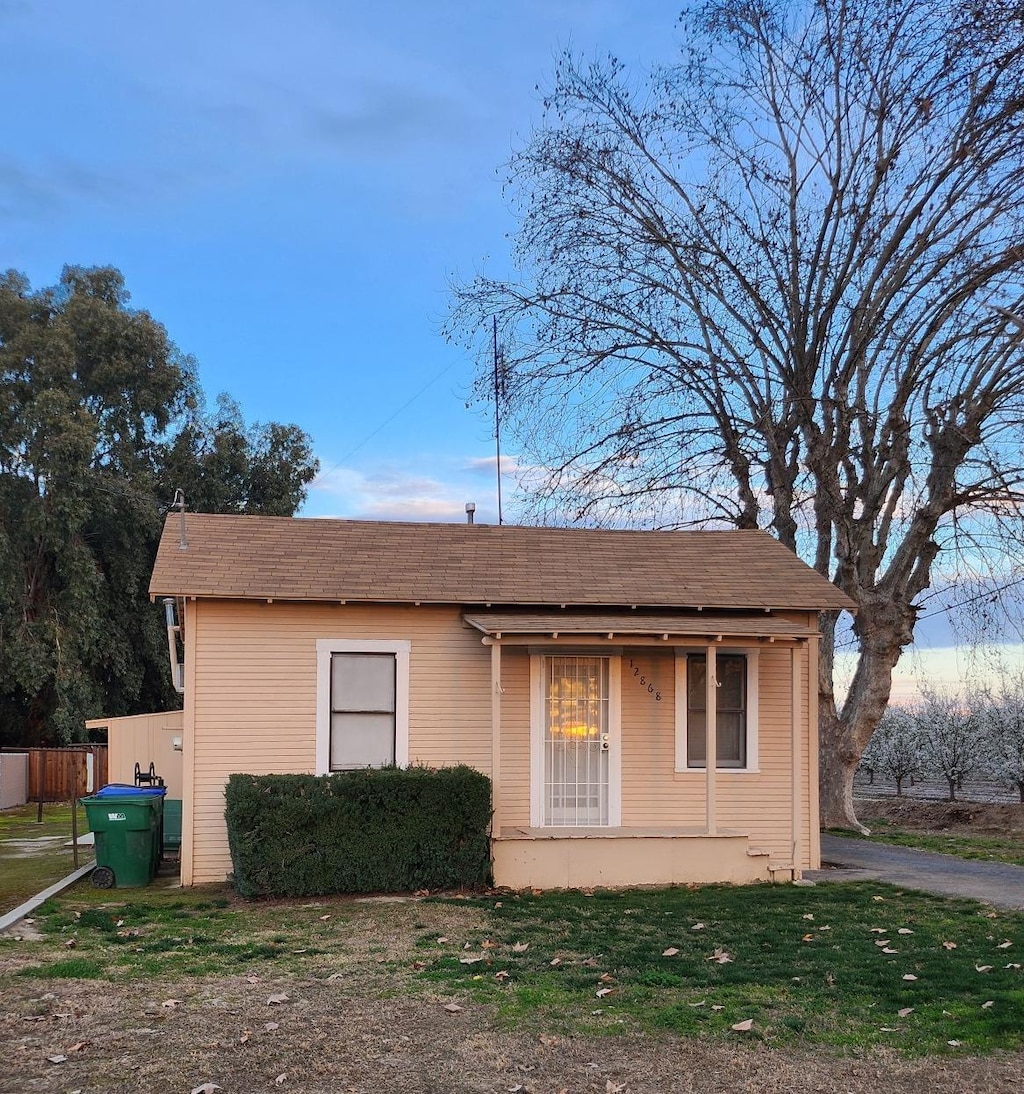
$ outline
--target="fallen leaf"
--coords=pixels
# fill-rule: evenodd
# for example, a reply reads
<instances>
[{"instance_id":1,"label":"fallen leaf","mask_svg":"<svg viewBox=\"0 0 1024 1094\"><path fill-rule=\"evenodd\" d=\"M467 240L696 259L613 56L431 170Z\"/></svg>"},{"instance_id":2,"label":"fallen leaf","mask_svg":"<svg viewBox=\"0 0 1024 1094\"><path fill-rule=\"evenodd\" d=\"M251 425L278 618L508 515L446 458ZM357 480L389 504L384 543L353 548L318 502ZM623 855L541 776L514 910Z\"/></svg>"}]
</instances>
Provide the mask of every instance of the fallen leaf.
<instances>
[{"instance_id":1,"label":"fallen leaf","mask_svg":"<svg viewBox=\"0 0 1024 1094\"><path fill-rule=\"evenodd\" d=\"M1017 963L1009 963L1004 966L1007 970L1008 969L1020 970L1022 968L1021 964Z\"/></svg>"},{"instance_id":2,"label":"fallen leaf","mask_svg":"<svg viewBox=\"0 0 1024 1094\"><path fill-rule=\"evenodd\" d=\"M243 1030L238 1041L242 1044L247 1043L250 1039L253 1031L247 1030Z\"/></svg>"},{"instance_id":3,"label":"fallen leaf","mask_svg":"<svg viewBox=\"0 0 1024 1094\"><path fill-rule=\"evenodd\" d=\"M610 1080L606 1080L606 1094L622 1094L626 1089L626 1083L617 1084Z\"/></svg>"},{"instance_id":4,"label":"fallen leaf","mask_svg":"<svg viewBox=\"0 0 1024 1094\"><path fill-rule=\"evenodd\" d=\"M552 967L556 967L562 963L562 959L558 957L554 957L548 964Z\"/></svg>"},{"instance_id":5,"label":"fallen leaf","mask_svg":"<svg viewBox=\"0 0 1024 1094\"><path fill-rule=\"evenodd\" d=\"M484 955L466 955L459 958L460 963L469 965L477 963L485 959Z\"/></svg>"},{"instance_id":6,"label":"fallen leaf","mask_svg":"<svg viewBox=\"0 0 1024 1094\"><path fill-rule=\"evenodd\" d=\"M896 954L899 952L897 949L890 947L884 947L881 951L882 953L891 955Z\"/></svg>"},{"instance_id":7,"label":"fallen leaf","mask_svg":"<svg viewBox=\"0 0 1024 1094\"><path fill-rule=\"evenodd\" d=\"M56 1064L60 1064L67 1061L68 1057L65 1055L54 1055L46 1057L49 1063Z\"/></svg>"},{"instance_id":8,"label":"fallen leaf","mask_svg":"<svg viewBox=\"0 0 1024 1094\"><path fill-rule=\"evenodd\" d=\"M832 926L828 925L823 925L818 928L818 930L823 932L826 931L830 931Z\"/></svg>"},{"instance_id":9,"label":"fallen leaf","mask_svg":"<svg viewBox=\"0 0 1024 1094\"><path fill-rule=\"evenodd\" d=\"M900 1009L897 1013L899 1017L904 1018L910 1015L915 1009L911 1007L906 1007Z\"/></svg>"},{"instance_id":10,"label":"fallen leaf","mask_svg":"<svg viewBox=\"0 0 1024 1094\"><path fill-rule=\"evenodd\" d=\"M825 978L827 985L832 986L836 983L836 979L835 975L831 972L827 973Z\"/></svg>"},{"instance_id":11,"label":"fallen leaf","mask_svg":"<svg viewBox=\"0 0 1024 1094\"><path fill-rule=\"evenodd\" d=\"M705 924L702 922L697 922L689 929L694 930L701 930L705 929Z\"/></svg>"},{"instance_id":12,"label":"fallen leaf","mask_svg":"<svg viewBox=\"0 0 1024 1094\"><path fill-rule=\"evenodd\" d=\"M876 895L872 898L874 902L884 902L884 898Z\"/></svg>"},{"instance_id":13,"label":"fallen leaf","mask_svg":"<svg viewBox=\"0 0 1024 1094\"><path fill-rule=\"evenodd\" d=\"M161 1005L164 1008L173 1009L179 1006L182 1002L182 1000L172 998L164 1001Z\"/></svg>"},{"instance_id":14,"label":"fallen leaf","mask_svg":"<svg viewBox=\"0 0 1024 1094\"><path fill-rule=\"evenodd\" d=\"M670 957L678 955L679 949L674 947L670 947L662 952L662 956Z\"/></svg>"},{"instance_id":15,"label":"fallen leaf","mask_svg":"<svg viewBox=\"0 0 1024 1094\"><path fill-rule=\"evenodd\" d=\"M609 973L606 972L601 974L599 978L599 982L605 983L614 982L616 978Z\"/></svg>"},{"instance_id":16,"label":"fallen leaf","mask_svg":"<svg viewBox=\"0 0 1024 1094\"><path fill-rule=\"evenodd\" d=\"M874 944L878 947L885 947L890 945L890 939L885 939L883 940L876 940Z\"/></svg>"},{"instance_id":17,"label":"fallen leaf","mask_svg":"<svg viewBox=\"0 0 1024 1094\"><path fill-rule=\"evenodd\" d=\"M345 974L341 972L337 972L330 974L327 978L328 981L331 981L339 979L344 978ZM425 968L425 963L421 966ZM414 961L414 969L416 965Z\"/></svg>"},{"instance_id":18,"label":"fallen leaf","mask_svg":"<svg viewBox=\"0 0 1024 1094\"><path fill-rule=\"evenodd\" d=\"M267 1032L273 1032L279 1028L279 1023L275 1022L268 1022L264 1024L264 1030Z\"/></svg>"},{"instance_id":19,"label":"fallen leaf","mask_svg":"<svg viewBox=\"0 0 1024 1094\"><path fill-rule=\"evenodd\" d=\"M750 1031L754 1023L754 1019L747 1019L736 1023L731 1026L732 1031L743 1032Z\"/></svg>"},{"instance_id":20,"label":"fallen leaf","mask_svg":"<svg viewBox=\"0 0 1024 1094\"><path fill-rule=\"evenodd\" d=\"M541 1044L552 1046L559 1044L559 1039L552 1035L541 1033L538 1038Z\"/></svg>"},{"instance_id":21,"label":"fallen leaf","mask_svg":"<svg viewBox=\"0 0 1024 1094\"><path fill-rule=\"evenodd\" d=\"M116 927L122 927L125 925L125 921L122 919L118 919L116 922Z\"/></svg>"},{"instance_id":22,"label":"fallen leaf","mask_svg":"<svg viewBox=\"0 0 1024 1094\"><path fill-rule=\"evenodd\" d=\"M34 1022L45 1021L45 1015L31 1015L29 1016L23 1016L23 1021Z\"/></svg>"},{"instance_id":23,"label":"fallen leaf","mask_svg":"<svg viewBox=\"0 0 1024 1094\"><path fill-rule=\"evenodd\" d=\"M897 933L901 935L911 935L915 932L908 928L899 928Z\"/></svg>"},{"instance_id":24,"label":"fallen leaf","mask_svg":"<svg viewBox=\"0 0 1024 1094\"><path fill-rule=\"evenodd\" d=\"M942 947L947 950L951 951L957 948L957 943L950 941L942 941Z\"/></svg>"},{"instance_id":25,"label":"fallen leaf","mask_svg":"<svg viewBox=\"0 0 1024 1094\"><path fill-rule=\"evenodd\" d=\"M326 922L332 918L331 914L326 914L319 917L319 921Z\"/></svg>"},{"instance_id":26,"label":"fallen leaf","mask_svg":"<svg viewBox=\"0 0 1024 1094\"><path fill-rule=\"evenodd\" d=\"M1005 941L997 945L997 948L1002 949L1006 949L1012 947L1013 944L1012 941Z\"/></svg>"},{"instance_id":27,"label":"fallen leaf","mask_svg":"<svg viewBox=\"0 0 1024 1094\"><path fill-rule=\"evenodd\" d=\"M211 1082L207 1082L198 1087L192 1089L191 1094L213 1094L214 1091L221 1089L219 1085Z\"/></svg>"},{"instance_id":28,"label":"fallen leaf","mask_svg":"<svg viewBox=\"0 0 1024 1094\"><path fill-rule=\"evenodd\" d=\"M69 949L73 948L77 945L77 941L74 937L64 942L64 947Z\"/></svg>"},{"instance_id":29,"label":"fallen leaf","mask_svg":"<svg viewBox=\"0 0 1024 1094\"><path fill-rule=\"evenodd\" d=\"M978 973L986 973L992 970L994 966L990 965L975 965L975 968Z\"/></svg>"},{"instance_id":30,"label":"fallen leaf","mask_svg":"<svg viewBox=\"0 0 1024 1094\"><path fill-rule=\"evenodd\" d=\"M449 942L449 938L446 936L441 936L436 939L438 944L446 944Z\"/></svg>"},{"instance_id":31,"label":"fallen leaf","mask_svg":"<svg viewBox=\"0 0 1024 1094\"><path fill-rule=\"evenodd\" d=\"M733 962L734 958L727 951L720 947L716 947L712 955L705 959L708 960L712 960L721 964Z\"/></svg>"},{"instance_id":32,"label":"fallen leaf","mask_svg":"<svg viewBox=\"0 0 1024 1094\"><path fill-rule=\"evenodd\" d=\"M812 942L815 938L815 934L809 933L802 936L802 942Z\"/></svg>"},{"instance_id":33,"label":"fallen leaf","mask_svg":"<svg viewBox=\"0 0 1024 1094\"><path fill-rule=\"evenodd\" d=\"M463 1007L455 1003L446 1003L443 1008L447 1012L453 1014L460 1013L463 1011Z\"/></svg>"},{"instance_id":34,"label":"fallen leaf","mask_svg":"<svg viewBox=\"0 0 1024 1094\"><path fill-rule=\"evenodd\" d=\"M886 1032L899 1032L899 1027L881 1026L879 1031Z\"/></svg>"},{"instance_id":35,"label":"fallen leaf","mask_svg":"<svg viewBox=\"0 0 1024 1094\"><path fill-rule=\"evenodd\" d=\"M508 979L510 975L507 971L502 970L498 972L494 975L494 979L499 980L497 981L502 982Z\"/></svg>"},{"instance_id":36,"label":"fallen leaf","mask_svg":"<svg viewBox=\"0 0 1024 1094\"><path fill-rule=\"evenodd\" d=\"M725 1009L725 1005L712 1005L711 1007L712 1011L721 1011Z\"/></svg>"},{"instance_id":37,"label":"fallen leaf","mask_svg":"<svg viewBox=\"0 0 1024 1094\"><path fill-rule=\"evenodd\" d=\"M530 943L526 942L517 942L512 945L512 951L516 953L522 953L528 951Z\"/></svg>"},{"instance_id":38,"label":"fallen leaf","mask_svg":"<svg viewBox=\"0 0 1024 1094\"><path fill-rule=\"evenodd\" d=\"M888 933L887 930L888 929L875 927L876 928L870 928L870 933L883 934Z\"/></svg>"},{"instance_id":39,"label":"fallen leaf","mask_svg":"<svg viewBox=\"0 0 1024 1094\"><path fill-rule=\"evenodd\" d=\"M596 990L596 997L602 998L612 993L615 989L607 987L603 987Z\"/></svg>"},{"instance_id":40,"label":"fallen leaf","mask_svg":"<svg viewBox=\"0 0 1024 1094\"><path fill-rule=\"evenodd\" d=\"M909 974L903 974L902 979L905 981L915 981L919 978L916 975L907 973Z\"/></svg>"},{"instance_id":41,"label":"fallen leaf","mask_svg":"<svg viewBox=\"0 0 1024 1094\"><path fill-rule=\"evenodd\" d=\"M953 1047L960 1047L962 1043L958 1040L952 1039L946 1042L948 1046Z\"/></svg>"},{"instance_id":42,"label":"fallen leaf","mask_svg":"<svg viewBox=\"0 0 1024 1094\"><path fill-rule=\"evenodd\" d=\"M689 1007L694 1008L701 1007L707 1004L707 999L703 999L697 1002L691 1002L687 1004Z\"/></svg>"},{"instance_id":43,"label":"fallen leaf","mask_svg":"<svg viewBox=\"0 0 1024 1094\"><path fill-rule=\"evenodd\" d=\"M419 960L414 960L411 966L414 971L420 971L426 968L426 963ZM341 975L339 974L332 974L335 975Z\"/></svg>"},{"instance_id":44,"label":"fallen leaf","mask_svg":"<svg viewBox=\"0 0 1024 1094\"><path fill-rule=\"evenodd\" d=\"M801 916L805 920L813 921L815 917L814 918L814 913L806 913Z\"/></svg>"},{"instance_id":45,"label":"fallen leaf","mask_svg":"<svg viewBox=\"0 0 1024 1094\"><path fill-rule=\"evenodd\" d=\"M276 1085L282 1085L286 1081L287 1077L287 1073L281 1073L275 1077L274 1081Z\"/></svg>"},{"instance_id":46,"label":"fallen leaf","mask_svg":"<svg viewBox=\"0 0 1024 1094\"><path fill-rule=\"evenodd\" d=\"M267 999L267 1005L280 1005L289 1001L289 997L287 993L281 992L271 994Z\"/></svg>"},{"instance_id":47,"label":"fallen leaf","mask_svg":"<svg viewBox=\"0 0 1024 1094\"><path fill-rule=\"evenodd\" d=\"M252 985L258 984L261 979L257 976L253 974L246 977L246 982Z\"/></svg>"},{"instance_id":48,"label":"fallen leaf","mask_svg":"<svg viewBox=\"0 0 1024 1094\"><path fill-rule=\"evenodd\" d=\"M496 948L497 944L494 940L489 939L485 939L481 944L481 949L491 949Z\"/></svg>"},{"instance_id":49,"label":"fallen leaf","mask_svg":"<svg viewBox=\"0 0 1024 1094\"><path fill-rule=\"evenodd\" d=\"M981 1006L982 1009L988 1009L994 1006L994 1000L989 1000L982 1003Z\"/></svg>"},{"instance_id":50,"label":"fallen leaf","mask_svg":"<svg viewBox=\"0 0 1024 1094\"><path fill-rule=\"evenodd\" d=\"M68 1052L82 1052L91 1042L87 1041L79 1041L69 1046Z\"/></svg>"}]
</instances>

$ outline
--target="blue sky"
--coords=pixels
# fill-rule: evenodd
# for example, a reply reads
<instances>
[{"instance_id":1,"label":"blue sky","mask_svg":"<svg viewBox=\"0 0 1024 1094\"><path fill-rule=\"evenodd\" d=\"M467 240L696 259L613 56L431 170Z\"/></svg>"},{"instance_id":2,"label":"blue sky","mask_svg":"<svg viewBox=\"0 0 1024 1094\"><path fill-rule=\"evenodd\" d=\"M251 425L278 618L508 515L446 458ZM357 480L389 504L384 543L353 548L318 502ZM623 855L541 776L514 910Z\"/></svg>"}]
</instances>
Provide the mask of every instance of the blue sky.
<instances>
[{"instance_id":1,"label":"blue sky","mask_svg":"<svg viewBox=\"0 0 1024 1094\"><path fill-rule=\"evenodd\" d=\"M514 227L502 189L503 165L541 117L539 92L563 47L590 56L612 52L634 69L673 57L680 0L517 0L515 4L389 0L365 7L346 0L180 0L160 6L135 0L0 0L0 88L5 106L0 134L0 265L24 271L36 287L54 283L63 264L112 264L123 270L135 304L163 322L182 351L194 355L209 399L225 390L239 401L248 420L295 422L310 433L324 469L304 509L305 515L460 520L470 498L483 522L496 519L491 422L465 407L473 363L440 336L452 276L507 271L508 234ZM930 645L948 660L953 640L940 615L926 622L915 658ZM506 515L515 518L515 504L506 491Z\"/></svg>"},{"instance_id":2,"label":"blue sky","mask_svg":"<svg viewBox=\"0 0 1024 1094\"><path fill-rule=\"evenodd\" d=\"M324 470L305 507L306 515L462 520L465 500L476 500L479 520L494 520L493 446L489 421L464 407L473 364L440 336L452 276L506 270L511 218L501 189L502 166L541 116L538 91L564 46L590 56L611 51L636 68L671 57L676 45L677 0L519 0L515 4L387 1L365 7L346 0L180 0L161 6L129 0L0 0L0 86L6 106L0 140L0 264L25 272L36 287L54 283L63 264L113 264L123 271L135 306L151 311L183 351L195 355L208 398L227 390L250 420L295 422L311 434Z\"/></svg>"}]
</instances>

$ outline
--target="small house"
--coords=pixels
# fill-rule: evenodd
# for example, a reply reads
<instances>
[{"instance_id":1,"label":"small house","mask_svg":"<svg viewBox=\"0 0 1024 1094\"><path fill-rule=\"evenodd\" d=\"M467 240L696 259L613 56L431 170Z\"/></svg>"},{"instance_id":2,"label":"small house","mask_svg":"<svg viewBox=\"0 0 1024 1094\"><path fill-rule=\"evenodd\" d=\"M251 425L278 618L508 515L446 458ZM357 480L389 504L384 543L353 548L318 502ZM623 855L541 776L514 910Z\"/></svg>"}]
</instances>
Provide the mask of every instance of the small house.
<instances>
[{"instance_id":1,"label":"small house","mask_svg":"<svg viewBox=\"0 0 1024 1094\"><path fill-rule=\"evenodd\" d=\"M770 536L760 531L632 531L174 514L165 527L150 587L152 597L173 599L184 650L181 740L183 814L182 883L220 881L231 871L224 817L224 787L230 773L322 773L389 764L472 765L492 778L492 846L495 883L519 888L788 879L819 865L817 749L818 612L851 608L847 597Z\"/></svg>"}]
</instances>

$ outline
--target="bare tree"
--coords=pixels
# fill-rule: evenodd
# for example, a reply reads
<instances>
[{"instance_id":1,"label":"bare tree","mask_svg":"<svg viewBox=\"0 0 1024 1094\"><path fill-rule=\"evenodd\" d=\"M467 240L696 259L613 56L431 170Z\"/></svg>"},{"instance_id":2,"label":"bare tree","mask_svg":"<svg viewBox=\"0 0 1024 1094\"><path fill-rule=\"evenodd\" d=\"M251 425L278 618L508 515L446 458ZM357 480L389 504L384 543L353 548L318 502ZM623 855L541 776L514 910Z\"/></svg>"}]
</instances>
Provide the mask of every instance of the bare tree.
<instances>
[{"instance_id":1,"label":"bare tree","mask_svg":"<svg viewBox=\"0 0 1024 1094\"><path fill-rule=\"evenodd\" d=\"M857 669L841 708L832 687L837 617L824 617L820 680L822 815L828 825L856 826L851 788L857 761L887 706L893 668L912 637L923 594L955 557L984 570L1024 499L1022 330L1024 253L1024 29L1017 3L950 4L942 0L816 0L713 0L682 17L683 48L680 62L633 81L615 58L594 65L563 57L545 101L546 121L511 161L509 187L520 222L515 244L518 280L477 279L456 288L450 334L480 348L496 317L504 344L502 399L509 429L519 436L537 511L550 519L672 527L713 523L768 529L856 601ZM491 397L490 366L480 371L479 397Z\"/></svg>"}]
</instances>

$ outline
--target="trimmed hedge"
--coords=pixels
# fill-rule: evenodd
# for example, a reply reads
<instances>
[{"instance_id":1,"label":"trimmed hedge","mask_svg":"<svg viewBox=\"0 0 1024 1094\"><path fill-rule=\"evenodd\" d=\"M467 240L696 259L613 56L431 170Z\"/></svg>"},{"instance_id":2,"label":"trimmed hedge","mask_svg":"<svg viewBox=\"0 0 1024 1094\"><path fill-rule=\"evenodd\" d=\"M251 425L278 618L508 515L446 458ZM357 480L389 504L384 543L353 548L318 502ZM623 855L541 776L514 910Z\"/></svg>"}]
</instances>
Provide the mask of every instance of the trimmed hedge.
<instances>
[{"instance_id":1,"label":"trimmed hedge","mask_svg":"<svg viewBox=\"0 0 1024 1094\"><path fill-rule=\"evenodd\" d=\"M490 882L491 866L488 830L491 810L490 779L472 768L460 766L433 770L422 767L371 769L326 775L231 775L226 788L226 821L236 889L243 896L302 896L364 892L396 892L482 886Z\"/></svg>"}]
</instances>

